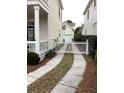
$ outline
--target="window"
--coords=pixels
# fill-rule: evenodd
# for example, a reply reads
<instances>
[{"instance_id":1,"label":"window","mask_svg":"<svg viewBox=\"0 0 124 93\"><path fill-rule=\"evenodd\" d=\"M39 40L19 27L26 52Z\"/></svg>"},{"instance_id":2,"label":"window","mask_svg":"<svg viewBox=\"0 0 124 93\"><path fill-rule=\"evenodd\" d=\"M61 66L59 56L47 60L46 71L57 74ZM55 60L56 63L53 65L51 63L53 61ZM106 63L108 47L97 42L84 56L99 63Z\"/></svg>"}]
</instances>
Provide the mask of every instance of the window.
<instances>
[{"instance_id":1,"label":"window","mask_svg":"<svg viewBox=\"0 0 124 93\"><path fill-rule=\"evenodd\" d=\"M94 7L96 7L96 0L94 0Z\"/></svg>"},{"instance_id":2,"label":"window","mask_svg":"<svg viewBox=\"0 0 124 93\"><path fill-rule=\"evenodd\" d=\"M87 16L88 21L89 19L89 11L88 9Z\"/></svg>"},{"instance_id":3,"label":"window","mask_svg":"<svg viewBox=\"0 0 124 93\"><path fill-rule=\"evenodd\" d=\"M28 26L27 29L27 40L30 41L34 41L35 40L34 37L34 26Z\"/></svg>"},{"instance_id":4,"label":"window","mask_svg":"<svg viewBox=\"0 0 124 93\"><path fill-rule=\"evenodd\" d=\"M64 30L66 30L66 25L63 25L62 28Z\"/></svg>"},{"instance_id":5,"label":"window","mask_svg":"<svg viewBox=\"0 0 124 93\"><path fill-rule=\"evenodd\" d=\"M58 12L59 19L61 19L61 9L59 7Z\"/></svg>"}]
</instances>

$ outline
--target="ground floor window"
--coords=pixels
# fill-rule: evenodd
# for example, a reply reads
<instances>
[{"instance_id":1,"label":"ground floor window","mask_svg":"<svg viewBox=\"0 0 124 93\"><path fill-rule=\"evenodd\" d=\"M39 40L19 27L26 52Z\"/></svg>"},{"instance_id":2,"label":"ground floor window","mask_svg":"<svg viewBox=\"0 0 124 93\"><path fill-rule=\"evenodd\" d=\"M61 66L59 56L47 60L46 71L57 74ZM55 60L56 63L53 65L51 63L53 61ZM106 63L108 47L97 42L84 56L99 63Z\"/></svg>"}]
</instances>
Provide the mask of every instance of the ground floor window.
<instances>
[{"instance_id":1,"label":"ground floor window","mask_svg":"<svg viewBox=\"0 0 124 93\"><path fill-rule=\"evenodd\" d=\"M35 41L34 34L34 26L27 26L27 41Z\"/></svg>"}]
</instances>

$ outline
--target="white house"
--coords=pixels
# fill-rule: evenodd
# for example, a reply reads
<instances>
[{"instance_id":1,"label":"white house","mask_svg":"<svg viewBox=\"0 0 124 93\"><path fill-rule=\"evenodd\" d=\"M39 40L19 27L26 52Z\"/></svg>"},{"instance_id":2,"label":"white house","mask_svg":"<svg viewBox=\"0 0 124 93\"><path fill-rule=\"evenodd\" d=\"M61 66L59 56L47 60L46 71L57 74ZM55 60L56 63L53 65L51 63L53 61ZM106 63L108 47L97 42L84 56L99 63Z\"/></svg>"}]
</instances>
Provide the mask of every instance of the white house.
<instances>
[{"instance_id":1,"label":"white house","mask_svg":"<svg viewBox=\"0 0 124 93\"><path fill-rule=\"evenodd\" d=\"M89 0L89 1L83 13L84 17L84 25L82 33L84 35L95 35L96 37L97 33L97 0Z\"/></svg>"},{"instance_id":2,"label":"white house","mask_svg":"<svg viewBox=\"0 0 124 93\"><path fill-rule=\"evenodd\" d=\"M63 41L67 43L71 43L74 39L74 29L75 23L72 23L71 21L71 23L67 21L63 22L62 28L63 28L64 35L63 36Z\"/></svg>"},{"instance_id":3,"label":"white house","mask_svg":"<svg viewBox=\"0 0 124 93\"><path fill-rule=\"evenodd\" d=\"M59 38L59 31L63 30L62 29L61 26L62 28L62 12L63 8L62 1L60 0L27 0L27 45L28 51L32 51L37 53L41 56L47 51L52 48L55 47L55 42L57 42Z\"/></svg>"}]
</instances>

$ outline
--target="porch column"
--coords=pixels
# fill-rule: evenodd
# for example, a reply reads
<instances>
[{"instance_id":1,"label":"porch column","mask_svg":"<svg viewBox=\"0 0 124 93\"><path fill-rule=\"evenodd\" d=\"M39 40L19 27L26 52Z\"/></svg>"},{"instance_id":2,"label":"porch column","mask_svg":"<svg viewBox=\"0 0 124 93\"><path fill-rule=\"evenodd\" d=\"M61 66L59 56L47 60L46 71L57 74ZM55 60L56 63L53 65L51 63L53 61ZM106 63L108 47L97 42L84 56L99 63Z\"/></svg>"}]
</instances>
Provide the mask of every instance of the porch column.
<instances>
[{"instance_id":1,"label":"porch column","mask_svg":"<svg viewBox=\"0 0 124 93\"><path fill-rule=\"evenodd\" d=\"M39 36L40 32L39 25L39 11L40 7L38 6L34 6L34 20L35 26L34 24L35 32L35 40L36 44L35 42L36 46L35 44L36 53L40 54L40 47Z\"/></svg>"}]
</instances>

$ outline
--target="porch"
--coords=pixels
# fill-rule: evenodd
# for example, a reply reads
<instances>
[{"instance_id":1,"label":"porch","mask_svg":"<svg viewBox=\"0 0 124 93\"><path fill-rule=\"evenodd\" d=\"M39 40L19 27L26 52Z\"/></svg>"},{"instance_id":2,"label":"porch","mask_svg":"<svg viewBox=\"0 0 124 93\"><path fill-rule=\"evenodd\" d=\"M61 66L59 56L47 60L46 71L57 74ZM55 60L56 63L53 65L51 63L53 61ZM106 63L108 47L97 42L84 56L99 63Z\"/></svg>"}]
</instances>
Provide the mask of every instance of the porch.
<instances>
[{"instance_id":1,"label":"porch","mask_svg":"<svg viewBox=\"0 0 124 93\"><path fill-rule=\"evenodd\" d=\"M27 0L27 52L35 52L40 55L44 53L48 50L48 16L49 10L47 4L47 0Z\"/></svg>"}]
</instances>

